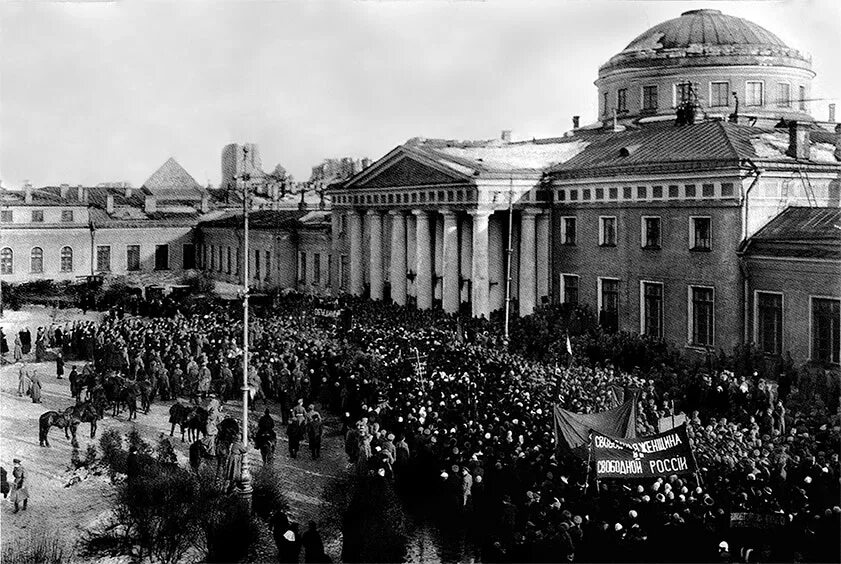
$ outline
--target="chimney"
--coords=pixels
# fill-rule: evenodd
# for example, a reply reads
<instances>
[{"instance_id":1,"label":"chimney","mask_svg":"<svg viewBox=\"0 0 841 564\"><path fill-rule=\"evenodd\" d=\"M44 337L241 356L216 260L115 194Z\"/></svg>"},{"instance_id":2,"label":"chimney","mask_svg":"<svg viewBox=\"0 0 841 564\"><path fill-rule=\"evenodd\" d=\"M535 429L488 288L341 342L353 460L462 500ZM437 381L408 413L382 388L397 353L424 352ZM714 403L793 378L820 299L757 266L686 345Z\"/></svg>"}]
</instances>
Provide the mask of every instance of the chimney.
<instances>
[{"instance_id":1,"label":"chimney","mask_svg":"<svg viewBox=\"0 0 841 564\"><path fill-rule=\"evenodd\" d=\"M109 215L114 213L114 197L112 194L108 193L106 196L106 211Z\"/></svg>"},{"instance_id":2,"label":"chimney","mask_svg":"<svg viewBox=\"0 0 841 564\"><path fill-rule=\"evenodd\" d=\"M573 125L573 129L577 129L579 128L580 120L580 116L576 115L572 117Z\"/></svg>"},{"instance_id":3,"label":"chimney","mask_svg":"<svg viewBox=\"0 0 841 564\"><path fill-rule=\"evenodd\" d=\"M144 212L148 214L156 213L157 209L156 202L156 198L152 195L146 195L144 202Z\"/></svg>"},{"instance_id":4,"label":"chimney","mask_svg":"<svg viewBox=\"0 0 841 564\"><path fill-rule=\"evenodd\" d=\"M510 130L502 130L501 133L501 140L506 143L510 143L511 141L511 137L512 131Z\"/></svg>"},{"instance_id":5,"label":"chimney","mask_svg":"<svg viewBox=\"0 0 841 564\"><path fill-rule=\"evenodd\" d=\"M828 106L828 120L831 124L835 122L835 110L836 106L835 103L830 103Z\"/></svg>"},{"instance_id":6,"label":"chimney","mask_svg":"<svg viewBox=\"0 0 841 564\"><path fill-rule=\"evenodd\" d=\"M125 192L124 194L127 199L132 197L133 189L131 186L126 186L125 188Z\"/></svg>"},{"instance_id":7,"label":"chimney","mask_svg":"<svg viewBox=\"0 0 841 564\"><path fill-rule=\"evenodd\" d=\"M306 211L308 206L307 205L304 198L305 198L305 192L303 189L300 193L301 197L300 201L298 205L298 209L301 211Z\"/></svg>"},{"instance_id":8,"label":"chimney","mask_svg":"<svg viewBox=\"0 0 841 564\"><path fill-rule=\"evenodd\" d=\"M86 203L88 198L87 194L87 190L81 185L77 185L77 198L79 202L81 202Z\"/></svg>"},{"instance_id":9,"label":"chimney","mask_svg":"<svg viewBox=\"0 0 841 564\"><path fill-rule=\"evenodd\" d=\"M363 157L365 158L362 158L362 164L363 170L366 169L371 166L371 159L367 157Z\"/></svg>"},{"instance_id":10,"label":"chimney","mask_svg":"<svg viewBox=\"0 0 841 564\"><path fill-rule=\"evenodd\" d=\"M837 161L841 161L841 124L837 124L835 128L835 145L834 156Z\"/></svg>"},{"instance_id":11,"label":"chimney","mask_svg":"<svg viewBox=\"0 0 841 564\"><path fill-rule=\"evenodd\" d=\"M61 184L60 187L60 195L61 199L65 200L68 198L69 192L69 185L67 184Z\"/></svg>"},{"instance_id":12,"label":"chimney","mask_svg":"<svg viewBox=\"0 0 841 564\"><path fill-rule=\"evenodd\" d=\"M24 185L24 202L27 204L32 204L33 200L32 189L32 185L27 180Z\"/></svg>"},{"instance_id":13,"label":"chimney","mask_svg":"<svg viewBox=\"0 0 841 564\"><path fill-rule=\"evenodd\" d=\"M203 193L202 196L200 206L200 211L203 215L209 212L209 197L207 193Z\"/></svg>"},{"instance_id":14,"label":"chimney","mask_svg":"<svg viewBox=\"0 0 841 564\"><path fill-rule=\"evenodd\" d=\"M798 160L810 160L810 135L808 125L801 122L791 121L789 124L789 147L786 154Z\"/></svg>"}]
</instances>

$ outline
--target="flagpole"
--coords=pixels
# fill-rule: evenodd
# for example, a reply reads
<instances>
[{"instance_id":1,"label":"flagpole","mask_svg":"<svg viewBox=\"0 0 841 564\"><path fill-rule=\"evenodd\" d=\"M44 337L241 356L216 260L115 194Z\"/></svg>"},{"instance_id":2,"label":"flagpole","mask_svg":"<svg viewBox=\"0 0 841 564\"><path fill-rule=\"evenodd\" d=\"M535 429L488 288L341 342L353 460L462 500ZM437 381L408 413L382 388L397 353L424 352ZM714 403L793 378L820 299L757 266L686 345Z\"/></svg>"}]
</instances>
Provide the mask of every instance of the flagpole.
<instances>
[{"instance_id":1,"label":"flagpole","mask_svg":"<svg viewBox=\"0 0 841 564\"><path fill-rule=\"evenodd\" d=\"M592 431L589 432L588 439L588 455L586 468L584 493L586 494L589 486L589 482L590 464L592 456ZM598 479L596 475L596 483L598 488Z\"/></svg>"}]
</instances>

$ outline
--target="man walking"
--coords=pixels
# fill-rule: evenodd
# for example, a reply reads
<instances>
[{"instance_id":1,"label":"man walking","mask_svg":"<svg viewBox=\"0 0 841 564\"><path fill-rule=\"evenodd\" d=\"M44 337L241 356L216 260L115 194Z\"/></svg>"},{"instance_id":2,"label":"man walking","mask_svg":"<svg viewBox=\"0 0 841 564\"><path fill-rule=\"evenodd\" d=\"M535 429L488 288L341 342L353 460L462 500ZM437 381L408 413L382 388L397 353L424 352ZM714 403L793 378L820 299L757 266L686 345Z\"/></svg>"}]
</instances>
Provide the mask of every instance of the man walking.
<instances>
[{"instance_id":1,"label":"man walking","mask_svg":"<svg viewBox=\"0 0 841 564\"><path fill-rule=\"evenodd\" d=\"M306 433L306 427L303 414L297 414L294 421L287 427L287 431L289 442L289 454L292 459L296 458L300 447L300 443L303 439Z\"/></svg>"},{"instance_id":2,"label":"man walking","mask_svg":"<svg viewBox=\"0 0 841 564\"><path fill-rule=\"evenodd\" d=\"M26 479L24 468L22 467L20 458L17 457L13 459L14 468L12 473L13 479L10 496L10 500L14 505L14 513L18 513L20 501L22 502L23 510L27 509L29 495L28 492L28 482Z\"/></svg>"}]
</instances>

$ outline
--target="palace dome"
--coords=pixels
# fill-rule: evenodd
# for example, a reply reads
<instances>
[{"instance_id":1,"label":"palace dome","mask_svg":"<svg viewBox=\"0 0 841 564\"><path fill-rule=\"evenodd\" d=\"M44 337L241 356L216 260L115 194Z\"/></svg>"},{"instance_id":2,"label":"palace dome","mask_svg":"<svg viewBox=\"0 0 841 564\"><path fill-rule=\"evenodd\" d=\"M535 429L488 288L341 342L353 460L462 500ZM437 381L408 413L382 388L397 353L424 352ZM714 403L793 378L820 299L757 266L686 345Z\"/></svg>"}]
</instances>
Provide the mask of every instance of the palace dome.
<instances>
[{"instance_id":1,"label":"palace dome","mask_svg":"<svg viewBox=\"0 0 841 564\"><path fill-rule=\"evenodd\" d=\"M810 68L810 60L806 55L788 46L778 36L757 24L745 19L725 14L715 9L699 9L685 12L679 17L671 19L654 26L638 36L602 67L602 71L618 68L655 65L660 66L711 64L709 59L716 59L718 64L742 64L756 62L761 58L789 59L785 64L802 68Z\"/></svg>"}]
</instances>

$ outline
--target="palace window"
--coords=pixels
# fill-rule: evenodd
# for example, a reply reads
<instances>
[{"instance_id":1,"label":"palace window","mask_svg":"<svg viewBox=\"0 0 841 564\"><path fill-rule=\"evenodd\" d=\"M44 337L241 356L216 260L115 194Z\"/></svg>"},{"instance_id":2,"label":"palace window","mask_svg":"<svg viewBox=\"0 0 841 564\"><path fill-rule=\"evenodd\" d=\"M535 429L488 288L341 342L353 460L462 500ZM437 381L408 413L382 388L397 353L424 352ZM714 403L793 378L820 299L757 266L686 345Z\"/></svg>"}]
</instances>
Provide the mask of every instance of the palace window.
<instances>
[{"instance_id":1,"label":"palace window","mask_svg":"<svg viewBox=\"0 0 841 564\"><path fill-rule=\"evenodd\" d=\"M74 214L73 210L62 210L61 215L61 221L65 223L72 223L74 220Z\"/></svg>"},{"instance_id":2,"label":"palace window","mask_svg":"<svg viewBox=\"0 0 841 564\"><path fill-rule=\"evenodd\" d=\"M762 81L746 81L746 94L745 98L746 106L753 107L763 106L764 101L764 91L763 93L764 85Z\"/></svg>"},{"instance_id":3,"label":"palace window","mask_svg":"<svg viewBox=\"0 0 841 564\"><path fill-rule=\"evenodd\" d=\"M763 292L756 292L756 325L755 329L757 346L764 354L777 355L782 354L783 322L783 295L779 293Z\"/></svg>"},{"instance_id":4,"label":"palace window","mask_svg":"<svg viewBox=\"0 0 841 564\"><path fill-rule=\"evenodd\" d=\"M627 112L628 108L627 107L627 89L622 88L617 91L617 112Z\"/></svg>"},{"instance_id":5,"label":"palace window","mask_svg":"<svg viewBox=\"0 0 841 564\"><path fill-rule=\"evenodd\" d=\"M96 251L96 270L100 272L111 272L111 247L107 245L98 245Z\"/></svg>"},{"instance_id":6,"label":"palace window","mask_svg":"<svg viewBox=\"0 0 841 564\"><path fill-rule=\"evenodd\" d=\"M725 107L729 106L730 91L729 82L711 82L710 87L710 107Z\"/></svg>"},{"instance_id":7,"label":"palace window","mask_svg":"<svg viewBox=\"0 0 841 564\"><path fill-rule=\"evenodd\" d=\"M619 283L619 280L608 278L598 278L599 288L599 301L598 305L599 311L599 323L606 332L613 333L618 330Z\"/></svg>"},{"instance_id":8,"label":"palace window","mask_svg":"<svg viewBox=\"0 0 841 564\"><path fill-rule=\"evenodd\" d=\"M155 256L155 270L169 270L169 245L165 244L163 245L156 245ZM221 252L221 246L220 249Z\"/></svg>"},{"instance_id":9,"label":"palace window","mask_svg":"<svg viewBox=\"0 0 841 564\"><path fill-rule=\"evenodd\" d=\"M579 303L579 276L571 274L561 274L561 302L568 304L575 305Z\"/></svg>"},{"instance_id":10,"label":"palace window","mask_svg":"<svg viewBox=\"0 0 841 564\"><path fill-rule=\"evenodd\" d=\"M35 247L31 249L30 266L30 271L33 273L43 273L43 249L40 247Z\"/></svg>"},{"instance_id":11,"label":"palace window","mask_svg":"<svg viewBox=\"0 0 841 564\"><path fill-rule=\"evenodd\" d=\"M690 217L690 249L706 251L711 250L711 217Z\"/></svg>"},{"instance_id":12,"label":"palace window","mask_svg":"<svg viewBox=\"0 0 841 564\"><path fill-rule=\"evenodd\" d=\"M11 248L5 246L0 252L0 274L7 275L13 274L13 252Z\"/></svg>"},{"instance_id":13,"label":"palace window","mask_svg":"<svg viewBox=\"0 0 841 564\"><path fill-rule=\"evenodd\" d=\"M140 270L140 245L127 245L127 271L136 271Z\"/></svg>"},{"instance_id":14,"label":"palace window","mask_svg":"<svg viewBox=\"0 0 841 564\"><path fill-rule=\"evenodd\" d=\"M641 246L645 249L660 249L661 245L661 217L649 217L643 216L641 230Z\"/></svg>"},{"instance_id":15,"label":"palace window","mask_svg":"<svg viewBox=\"0 0 841 564\"><path fill-rule=\"evenodd\" d=\"M841 359L841 300L830 298L824 298L812 297L811 302L811 360L820 362L838 364Z\"/></svg>"},{"instance_id":16,"label":"palace window","mask_svg":"<svg viewBox=\"0 0 841 564\"><path fill-rule=\"evenodd\" d=\"M61 272L73 272L73 249L69 246L65 246L61 249L60 256L60 268Z\"/></svg>"},{"instance_id":17,"label":"palace window","mask_svg":"<svg viewBox=\"0 0 841 564\"><path fill-rule=\"evenodd\" d=\"M616 246L617 240L617 236L616 217L612 216L600 216L599 233L599 246L612 247Z\"/></svg>"},{"instance_id":18,"label":"palace window","mask_svg":"<svg viewBox=\"0 0 841 564\"><path fill-rule=\"evenodd\" d=\"M704 347L713 346L714 338L714 289L710 287L690 286L690 301L689 303L690 313L689 317L691 322L690 343L695 346L702 346Z\"/></svg>"},{"instance_id":19,"label":"palace window","mask_svg":"<svg viewBox=\"0 0 841 564\"><path fill-rule=\"evenodd\" d=\"M561 217L561 240L563 245L575 246L576 242L576 217Z\"/></svg>"},{"instance_id":20,"label":"palace window","mask_svg":"<svg viewBox=\"0 0 841 564\"><path fill-rule=\"evenodd\" d=\"M777 94L777 107L791 107L791 88L790 84L786 83L778 83Z\"/></svg>"},{"instance_id":21,"label":"palace window","mask_svg":"<svg viewBox=\"0 0 841 564\"><path fill-rule=\"evenodd\" d=\"M657 109L658 105L658 94L657 85L651 86L644 86L642 92L642 107L643 111L652 111Z\"/></svg>"},{"instance_id":22,"label":"palace window","mask_svg":"<svg viewBox=\"0 0 841 564\"><path fill-rule=\"evenodd\" d=\"M641 292L642 296L641 303L642 307L641 318L641 333L647 335L658 338L662 338L663 316L663 283L651 282L641 281Z\"/></svg>"},{"instance_id":23,"label":"palace window","mask_svg":"<svg viewBox=\"0 0 841 564\"><path fill-rule=\"evenodd\" d=\"M31 213L31 222L36 223L43 223L44 221L44 211L42 210L32 210Z\"/></svg>"}]
</instances>

